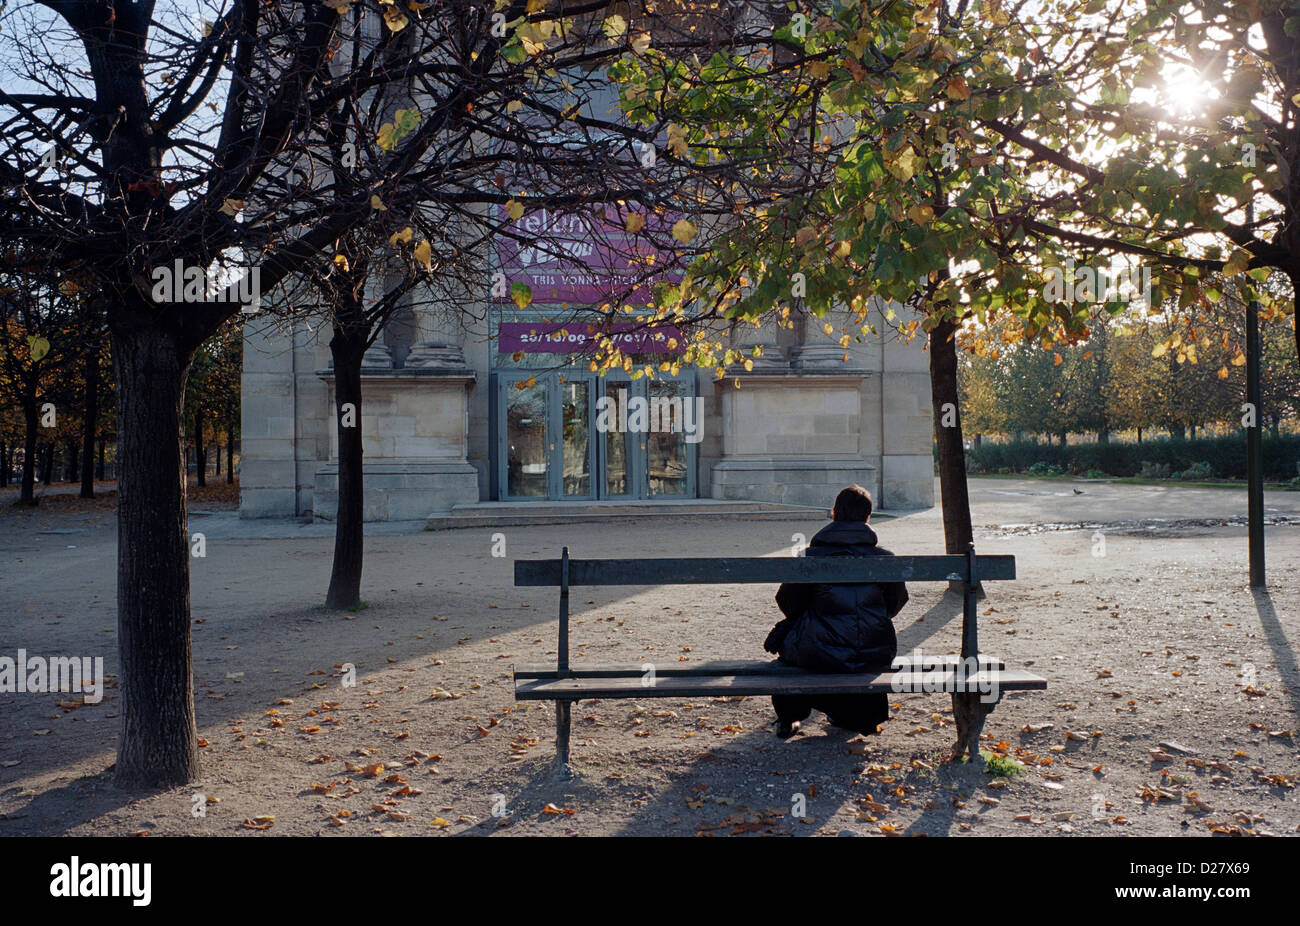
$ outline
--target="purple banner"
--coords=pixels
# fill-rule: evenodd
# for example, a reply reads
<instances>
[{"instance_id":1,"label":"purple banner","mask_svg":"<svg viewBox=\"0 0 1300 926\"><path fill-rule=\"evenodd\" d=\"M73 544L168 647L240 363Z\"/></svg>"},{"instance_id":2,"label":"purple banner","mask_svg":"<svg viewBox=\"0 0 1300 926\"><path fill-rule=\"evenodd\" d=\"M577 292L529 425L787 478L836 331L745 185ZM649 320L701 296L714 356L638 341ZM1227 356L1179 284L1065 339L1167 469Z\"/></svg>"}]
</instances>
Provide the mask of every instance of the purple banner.
<instances>
[{"instance_id":1,"label":"purple banner","mask_svg":"<svg viewBox=\"0 0 1300 926\"><path fill-rule=\"evenodd\" d=\"M644 234L651 231L654 239L670 242L670 229L679 216L644 216L644 229L639 237L626 231L627 212L621 215L617 207L607 206L601 214L558 213L547 209L535 210L510 223L503 205L500 216L505 226L524 240L497 235L494 242L500 269L511 283L522 283L531 287L533 304L597 306L610 302L647 306L653 297L649 282L680 282L682 272L653 272L671 263L672 255L657 250ZM495 302L511 302L509 294L494 296Z\"/></svg>"},{"instance_id":2,"label":"purple banner","mask_svg":"<svg viewBox=\"0 0 1300 926\"><path fill-rule=\"evenodd\" d=\"M603 330L595 323L575 322L563 323L551 322L501 322L498 340L498 353L505 353L596 353ZM617 323L610 328L608 335L623 354L658 354L679 352L685 348L685 341L677 327L664 325L653 327L637 326L633 323ZM669 340L675 338L676 344L670 347Z\"/></svg>"}]
</instances>

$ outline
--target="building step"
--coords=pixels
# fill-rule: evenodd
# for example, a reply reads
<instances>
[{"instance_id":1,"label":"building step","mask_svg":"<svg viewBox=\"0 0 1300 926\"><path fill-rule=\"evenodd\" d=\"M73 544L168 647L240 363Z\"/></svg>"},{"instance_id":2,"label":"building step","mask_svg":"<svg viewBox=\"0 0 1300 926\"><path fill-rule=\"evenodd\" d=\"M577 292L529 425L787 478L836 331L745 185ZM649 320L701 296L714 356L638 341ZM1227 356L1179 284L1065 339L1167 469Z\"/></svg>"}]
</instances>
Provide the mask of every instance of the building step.
<instances>
[{"instance_id":1,"label":"building step","mask_svg":"<svg viewBox=\"0 0 1300 926\"><path fill-rule=\"evenodd\" d=\"M590 502L541 501L533 503L501 502L484 502L454 506L449 513L431 515L426 522L426 530L587 523L632 520L693 517L721 518L743 520L824 520L829 516L826 509L758 502L701 499L695 500L625 502Z\"/></svg>"}]
</instances>

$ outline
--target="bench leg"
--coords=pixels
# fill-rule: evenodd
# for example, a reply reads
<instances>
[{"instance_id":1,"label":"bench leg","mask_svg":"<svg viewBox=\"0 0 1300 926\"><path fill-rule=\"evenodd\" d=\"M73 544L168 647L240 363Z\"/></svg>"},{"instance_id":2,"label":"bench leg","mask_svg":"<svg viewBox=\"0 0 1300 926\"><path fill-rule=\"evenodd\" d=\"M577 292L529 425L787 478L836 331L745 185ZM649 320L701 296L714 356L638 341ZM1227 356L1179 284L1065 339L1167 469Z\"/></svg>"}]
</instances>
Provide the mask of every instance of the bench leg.
<instances>
[{"instance_id":1,"label":"bench leg","mask_svg":"<svg viewBox=\"0 0 1300 926\"><path fill-rule=\"evenodd\" d=\"M556 752L557 772L559 777L564 780L571 779L573 775L570 763L570 727L572 702L567 700L556 700Z\"/></svg>"},{"instance_id":2,"label":"bench leg","mask_svg":"<svg viewBox=\"0 0 1300 926\"><path fill-rule=\"evenodd\" d=\"M964 752L968 754L972 762L979 762L979 742L987 716L991 713L996 704L996 700L985 703L984 696L978 692L952 692L953 711L957 729L957 740L953 747L950 758L954 761L960 758Z\"/></svg>"}]
</instances>

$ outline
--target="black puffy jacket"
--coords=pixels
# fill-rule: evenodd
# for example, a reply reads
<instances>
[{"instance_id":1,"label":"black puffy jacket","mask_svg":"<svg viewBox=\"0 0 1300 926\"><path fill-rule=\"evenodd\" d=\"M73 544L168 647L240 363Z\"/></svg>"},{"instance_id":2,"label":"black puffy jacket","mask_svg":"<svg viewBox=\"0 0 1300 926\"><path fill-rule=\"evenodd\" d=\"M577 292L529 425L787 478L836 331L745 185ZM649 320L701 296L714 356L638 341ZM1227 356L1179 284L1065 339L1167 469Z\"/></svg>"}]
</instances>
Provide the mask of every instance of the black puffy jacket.
<instances>
[{"instance_id":1,"label":"black puffy jacket","mask_svg":"<svg viewBox=\"0 0 1300 926\"><path fill-rule=\"evenodd\" d=\"M904 582L886 583L829 584L783 583L775 599L787 619L776 626L764 647L779 654L781 662L821 672L858 672L888 668L897 654L897 641L892 620L909 599ZM893 555L877 545L877 534L866 524L834 520L814 536L806 552L806 556L854 556Z\"/></svg>"}]
</instances>

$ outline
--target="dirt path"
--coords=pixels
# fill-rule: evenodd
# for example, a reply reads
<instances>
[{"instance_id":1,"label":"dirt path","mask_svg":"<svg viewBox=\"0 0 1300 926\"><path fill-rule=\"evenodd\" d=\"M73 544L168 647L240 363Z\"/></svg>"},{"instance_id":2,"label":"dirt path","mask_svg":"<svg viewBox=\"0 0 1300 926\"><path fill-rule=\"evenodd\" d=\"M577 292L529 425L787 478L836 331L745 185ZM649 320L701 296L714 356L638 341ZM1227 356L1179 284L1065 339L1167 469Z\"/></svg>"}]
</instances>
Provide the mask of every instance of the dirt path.
<instances>
[{"instance_id":1,"label":"dirt path","mask_svg":"<svg viewBox=\"0 0 1300 926\"><path fill-rule=\"evenodd\" d=\"M1019 580L992 584L980 612L983 650L1048 677L1049 691L1010 695L987 722L988 747L1024 762L1025 770L1002 782L972 766L942 762L953 737L946 695L900 695L883 735L866 740L824 727L816 713L801 735L783 743L773 737L765 698L580 702L574 709L575 782L553 779L553 708L513 704L510 665L554 658L556 593L511 586L513 557L554 557L565 543L574 556L789 555L793 533L811 536L822 522L694 522L506 528L507 558L491 557L491 531L420 532L389 524L368 540L365 611L341 615L315 609L329 578L329 529L283 522L243 522L214 504L190 526L206 535L207 557L193 560L194 647L204 777L192 787L154 794L116 790L109 775L117 731L114 559L116 540L111 505L48 507L35 513L0 507L0 653L103 656L109 685L102 703L63 709L67 694L0 694L0 834L248 834L243 821L275 815L269 834L762 833L1193 834L1228 831L1295 833L1300 825L1300 671L1295 650L1300 636L1300 492L1268 493L1269 592L1247 591L1242 493L1224 490L976 478L972 483L978 549L1017 555ZM574 659L627 662L762 658L761 642L775 619L774 588L732 586L577 591L571 645ZM916 584L898 621L900 650L957 651L960 603ZM882 542L898 553L938 553L943 539L937 510L878 522ZM356 665L356 686L344 687L344 664Z\"/></svg>"}]
</instances>

